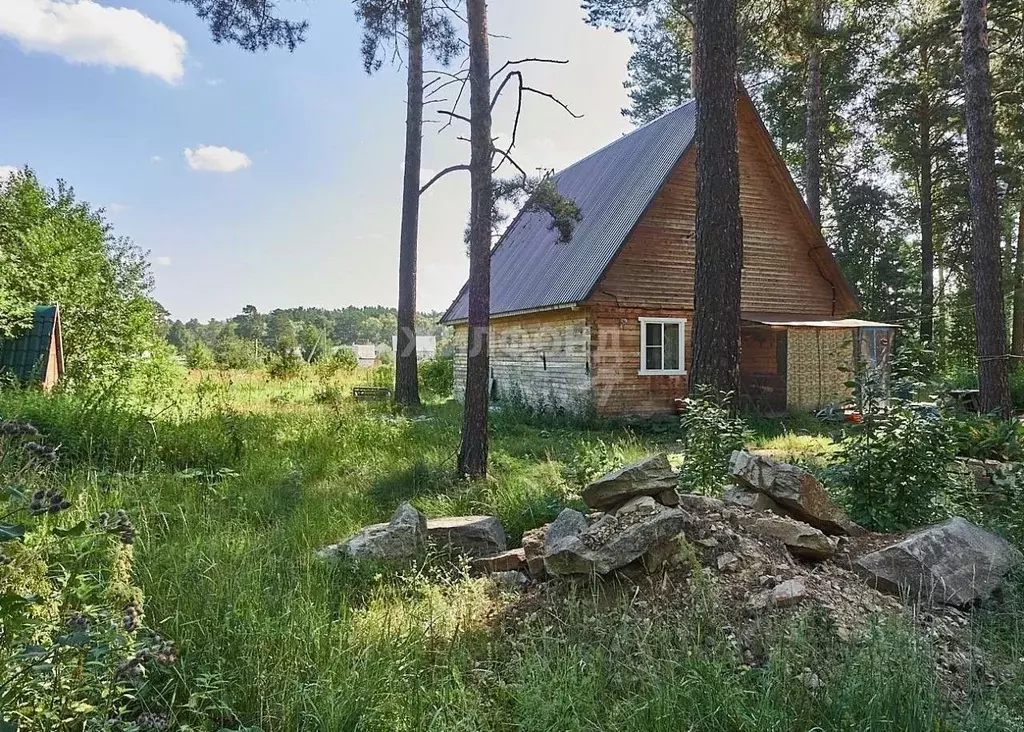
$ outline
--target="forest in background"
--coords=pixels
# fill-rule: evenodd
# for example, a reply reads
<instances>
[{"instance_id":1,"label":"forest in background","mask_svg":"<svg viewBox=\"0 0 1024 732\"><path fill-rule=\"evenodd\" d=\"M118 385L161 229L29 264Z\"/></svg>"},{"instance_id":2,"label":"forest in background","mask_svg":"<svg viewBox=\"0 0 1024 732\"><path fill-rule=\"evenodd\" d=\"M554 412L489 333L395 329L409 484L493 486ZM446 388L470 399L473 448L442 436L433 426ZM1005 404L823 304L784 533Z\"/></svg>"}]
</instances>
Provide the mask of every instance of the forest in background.
<instances>
[{"instance_id":1,"label":"forest in background","mask_svg":"<svg viewBox=\"0 0 1024 732\"><path fill-rule=\"evenodd\" d=\"M333 309L306 307L275 309L267 313L260 313L254 305L245 305L239 314L224 320L212 319L204 323L194 319L186 321L165 319L160 329L167 341L183 356L191 368L206 368L216 366L239 369L258 368L275 355L300 351L304 360L312 362L332 353L337 347L364 344L373 344L386 361L394 353L392 340L397 330L397 312L395 308L382 306L349 306ZM441 313L417 313L416 330L420 336L435 336L441 352L451 341L451 329L439 324Z\"/></svg>"}]
</instances>

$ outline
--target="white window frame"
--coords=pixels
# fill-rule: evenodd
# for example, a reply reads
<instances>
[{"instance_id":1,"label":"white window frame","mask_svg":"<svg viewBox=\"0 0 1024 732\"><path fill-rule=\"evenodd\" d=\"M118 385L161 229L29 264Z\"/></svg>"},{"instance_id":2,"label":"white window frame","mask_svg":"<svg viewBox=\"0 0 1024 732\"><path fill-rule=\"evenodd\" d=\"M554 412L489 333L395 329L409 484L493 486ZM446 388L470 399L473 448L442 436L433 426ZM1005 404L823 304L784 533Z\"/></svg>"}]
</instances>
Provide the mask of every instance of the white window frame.
<instances>
[{"instance_id":1,"label":"white window frame","mask_svg":"<svg viewBox=\"0 0 1024 732\"><path fill-rule=\"evenodd\" d=\"M685 340L686 318L672 318L640 317L639 321L640 333L640 368L637 374L648 376L668 376L685 375ZM648 369L646 365L647 351L647 324L679 325L679 358L678 362L680 366L678 369ZM662 342L663 364L664 362L664 330L663 328Z\"/></svg>"}]
</instances>

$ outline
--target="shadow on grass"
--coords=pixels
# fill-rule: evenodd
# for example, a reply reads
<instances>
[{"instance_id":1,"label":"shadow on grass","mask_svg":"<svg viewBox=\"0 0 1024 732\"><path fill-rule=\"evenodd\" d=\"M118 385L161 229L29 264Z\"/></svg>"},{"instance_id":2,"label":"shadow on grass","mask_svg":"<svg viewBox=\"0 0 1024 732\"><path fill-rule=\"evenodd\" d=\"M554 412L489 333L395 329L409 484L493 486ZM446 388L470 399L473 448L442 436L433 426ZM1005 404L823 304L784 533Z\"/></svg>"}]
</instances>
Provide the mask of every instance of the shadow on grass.
<instances>
[{"instance_id":1,"label":"shadow on grass","mask_svg":"<svg viewBox=\"0 0 1024 732\"><path fill-rule=\"evenodd\" d=\"M411 501L418 498L430 498L448 493L456 487L451 467L432 465L418 460L410 467L390 473L378 480L369 488L368 495L371 501L384 512L392 512L402 501Z\"/></svg>"}]
</instances>

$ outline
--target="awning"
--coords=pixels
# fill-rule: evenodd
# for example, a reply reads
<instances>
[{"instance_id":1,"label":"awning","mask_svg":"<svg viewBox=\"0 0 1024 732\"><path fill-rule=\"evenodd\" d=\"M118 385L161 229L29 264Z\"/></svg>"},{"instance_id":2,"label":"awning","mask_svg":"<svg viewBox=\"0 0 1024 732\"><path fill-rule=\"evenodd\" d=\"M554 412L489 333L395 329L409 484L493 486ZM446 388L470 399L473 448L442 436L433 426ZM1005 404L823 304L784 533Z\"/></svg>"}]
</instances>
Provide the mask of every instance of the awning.
<instances>
[{"instance_id":1,"label":"awning","mask_svg":"<svg viewBox=\"0 0 1024 732\"><path fill-rule=\"evenodd\" d=\"M897 325L881 322L850 318L809 319L805 316L795 316L753 313L741 313L741 320L769 326L848 329L861 328L901 328Z\"/></svg>"}]
</instances>

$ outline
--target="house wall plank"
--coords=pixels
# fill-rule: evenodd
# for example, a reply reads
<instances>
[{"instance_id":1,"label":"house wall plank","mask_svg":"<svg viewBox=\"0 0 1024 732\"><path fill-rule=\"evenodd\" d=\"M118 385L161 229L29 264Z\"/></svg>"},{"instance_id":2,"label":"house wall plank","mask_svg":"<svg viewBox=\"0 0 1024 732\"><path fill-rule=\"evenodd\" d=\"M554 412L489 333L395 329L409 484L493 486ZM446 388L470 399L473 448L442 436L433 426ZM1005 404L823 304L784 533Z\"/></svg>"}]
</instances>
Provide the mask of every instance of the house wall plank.
<instances>
[{"instance_id":1,"label":"house wall plank","mask_svg":"<svg viewBox=\"0 0 1024 732\"><path fill-rule=\"evenodd\" d=\"M508 318L496 318L491 321L490 342L490 359L492 378L499 400L520 397L536 407L554 407L574 413L590 410L592 403L590 349L590 326L584 311L567 309ZM460 323L455 329L455 396L462 401L465 390L468 327Z\"/></svg>"}]
</instances>

